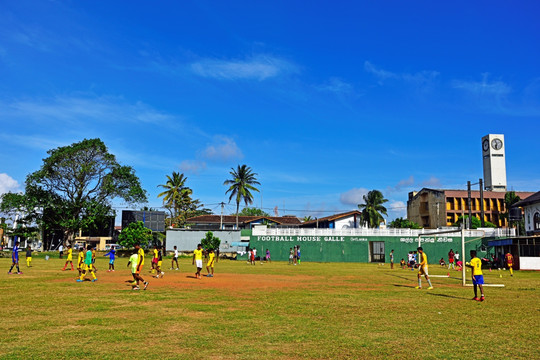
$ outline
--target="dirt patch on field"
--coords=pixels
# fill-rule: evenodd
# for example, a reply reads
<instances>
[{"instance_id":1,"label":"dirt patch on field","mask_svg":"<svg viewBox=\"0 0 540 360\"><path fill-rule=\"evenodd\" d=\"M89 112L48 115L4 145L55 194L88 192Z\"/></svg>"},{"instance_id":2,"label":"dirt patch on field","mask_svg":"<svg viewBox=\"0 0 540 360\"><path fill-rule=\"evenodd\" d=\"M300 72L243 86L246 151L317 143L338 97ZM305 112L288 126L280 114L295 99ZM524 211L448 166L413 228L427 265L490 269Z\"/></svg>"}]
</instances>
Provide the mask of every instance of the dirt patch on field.
<instances>
[{"instance_id":1,"label":"dirt patch on field","mask_svg":"<svg viewBox=\"0 0 540 360\"><path fill-rule=\"evenodd\" d=\"M248 274L239 274L225 273L217 274L211 278L204 276L200 279L196 279L194 274L177 274L168 272L163 278L158 279L146 276L153 287L192 288L205 288L228 289L233 291L274 289L297 287L304 287L316 278L307 276L292 276L270 275Z\"/></svg>"}]
</instances>

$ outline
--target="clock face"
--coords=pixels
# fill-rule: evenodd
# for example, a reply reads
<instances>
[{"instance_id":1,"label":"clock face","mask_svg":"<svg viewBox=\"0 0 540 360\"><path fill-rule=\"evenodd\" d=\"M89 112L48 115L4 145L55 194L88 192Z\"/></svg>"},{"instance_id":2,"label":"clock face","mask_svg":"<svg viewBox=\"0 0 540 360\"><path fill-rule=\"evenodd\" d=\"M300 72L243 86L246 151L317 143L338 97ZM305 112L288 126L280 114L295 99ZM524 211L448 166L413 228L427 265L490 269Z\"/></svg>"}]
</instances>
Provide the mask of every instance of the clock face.
<instances>
[{"instance_id":1,"label":"clock face","mask_svg":"<svg viewBox=\"0 0 540 360\"><path fill-rule=\"evenodd\" d=\"M483 150L484 151L488 151L489 149L489 143L488 139L485 139L483 142L482 146Z\"/></svg>"},{"instance_id":2,"label":"clock face","mask_svg":"<svg viewBox=\"0 0 540 360\"><path fill-rule=\"evenodd\" d=\"M493 139L491 143L492 148L496 150L500 150L503 146L503 144L501 140L499 139Z\"/></svg>"}]
</instances>

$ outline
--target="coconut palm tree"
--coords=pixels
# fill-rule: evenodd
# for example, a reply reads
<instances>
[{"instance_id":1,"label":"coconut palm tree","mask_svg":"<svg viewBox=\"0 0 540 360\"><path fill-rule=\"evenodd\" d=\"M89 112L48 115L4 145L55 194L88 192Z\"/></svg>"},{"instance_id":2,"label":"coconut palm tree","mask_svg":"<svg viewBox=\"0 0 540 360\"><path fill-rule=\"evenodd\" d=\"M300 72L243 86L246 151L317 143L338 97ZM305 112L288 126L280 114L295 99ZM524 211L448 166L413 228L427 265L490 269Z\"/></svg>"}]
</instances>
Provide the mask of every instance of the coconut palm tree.
<instances>
[{"instance_id":1,"label":"coconut palm tree","mask_svg":"<svg viewBox=\"0 0 540 360\"><path fill-rule=\"evenodd\" d=\"M178 215L179 202L186 194L186 190L191 190L184 185L187 179L184 175L173 171L172 176L167 175L167 182L162 185L157 185L167 190L157 195L159 197L163 197L163 202L165 207L171 210L171 216L175 219Z\"/></svg>"},{"instance_id":2,"label":"coconut palm tree","mask_svg":"<svg viewBox=\"0 0 540 360\"><path fill-rule=\"evenodd\" d=\"M368 194L363 196L364 204L357 205L362 212L362 220L368 223L369 228L374 228L378 227L380 223L384 221L384 219L381 214L387 216L387 210L382 204L388 201L379 190L372 190L368 192Z\"/></svg>"},{"instance_id":3,"label":"coconut palm tree","mask_svg":"<svg viewBox=\"0 0 540 360\"><path fill-rule=\"evenodd\" d=\"M224 181L224 185L230 186L226 192L226 194L230 192L229 203L235 196L236 206L236 227L238 230L238 223L239 203L243 200L246 206L253 203L253 196L250 191L260 191L253 185L260 185L256 178L257 173L253 173L251 168L244 164L245 165L238 165L236 170L232 167L229 175L232 175L232 179Z\"/></svg>"}]
</instances>

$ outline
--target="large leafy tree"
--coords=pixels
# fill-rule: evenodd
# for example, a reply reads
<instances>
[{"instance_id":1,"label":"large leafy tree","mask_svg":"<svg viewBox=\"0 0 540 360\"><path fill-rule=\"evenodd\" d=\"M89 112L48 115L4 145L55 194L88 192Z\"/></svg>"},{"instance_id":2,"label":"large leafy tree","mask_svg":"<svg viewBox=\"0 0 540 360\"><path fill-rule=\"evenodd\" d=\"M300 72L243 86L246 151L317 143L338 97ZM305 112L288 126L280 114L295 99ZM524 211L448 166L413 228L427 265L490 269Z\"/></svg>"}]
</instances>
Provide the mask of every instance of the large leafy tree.
<instances>
[{"instance_id":1,"label":"large leafy tree","mask_svg":"<svg viewBox=\"0 0 540 360\"><path fill-rule=\"evenodd\" d=\"M27 176L25 194L28 200L33 204L38 203L41 210L39 218L45 227L52 226L62 229L64 236L64 240L72 239L74 234L80 229L87 229L96 221L113 214L111 206L111 201L116 198L122 199L127 203L133 204L147 201L146 193L142 188L139 180L132 167L120 165L116 160L115 156L109 152L105 144L99 139L84 139L83 141L48 151L48 157L43 160L43 164L39 170Z\"/></svg>"},{"instance_id":2,"label":"large leafy tree","mask_svg":"<svg viewBox=\"0 0 540 360\"><path fill-rule=\"evenodd\" d=\"M382 215L388 216L387 213L387 209L382 205L388 201L379 190L372 190L368 192L368 194L363 196L364 204L357 205L362 212L362 220L367 223L370 228L377 228L384 219Z\"/></svg>"},{"instance_id":3,"label":"large leafy tree","mask_svg":"<svg viewBox=\"0 0 540 360\"><path fill-rule=\"evenodd\" d=\"M261 209L257 208L250 207L246 207L242 209L239 214L241 216L266 216L266 217L270 216L270 215Z\"/></svg>"},{"instance_id":4,"label":"large leafy tree","mask_svg":"<svg viewBox=\"0 0 540 360\"><path fill-rule=\"evenodd\" d=\"M471 229L476 229L481 227L481 221L478 217L474 216L471 219ZM463 223L463 219L466 219L465 220L465 224L467 225L469 224L468 217L467 215L463 218L463 216L459 216L457 221L453 224L453 226L460 227ZM497 227L496 225L488 221L485 221L484 227L489 228L493 228Z\"/></svg>"},{"instance_id":5,"label":"large leafy tree","mask_svg":"<svg viewBox=\"0 0 540 360\"><path fill-rule=\"evenodd\" d=\"M37 236L38 230L37 224L35 221L35 217L37 213L37 209L34 207L38 204L34 201L30 201L23 193L5 193L0 196L0 212L4 214L8 218L3 218L3 226L4 232L12 236L18 236L22 240L35 237ZM4 222L6 219L8 221L10 226Z\"/></svg>"},{"instance_id":6,"label":"large leafy tree","mask_svg":"<svg viewBox=\"0 0 540 360\"><path fill-rule=\"evenodd\" d=\"M247 206L253 203L253 196L250 191L260 191L253 185L260 185L256 177L257 173L252 172L251 168L244 164L245 165L238 165L237 169L231 168L230 174L232 178L224 182L224 185L230 186L229 187L225 194L230 193L229 202L234 198L236 203L236 227L238 230L238 217L240 202L243 200L246 206Z\"/></svg>"},{"instance_id":7,"label":"large leafy tree","mask_svg":"<svg viewBox=\"0 0 540 360\"><path fill-rule=\"evenodd\" d=\"M131 223L125 228L121 232L118 237L118 241L120 245L127 248L131 248L138 244L143 248L154 240L154 237L151 230L145 227L143 221L141 221Z\"/></svg>"},{"instance_id":8,"label":"large leafy tree","mask_svg":"<svg viewBox=\"0 0 540 360\"><path fill-rule=\"evenodd\" d=\"M401 216L400 218L396 218L396 219L389 223L389 227L392 228L404 228L417 229L421 229L422 227L418 224L414 222L407 219L403 219Z\"/></svg>"},{"instance_id":9,"label":"large leafy tree","mask_svg":"<svg viewBox=\"0 0 540 360\"><path fill-rule=\"evenodd\" d=\"M203 248L207 250L214 249L214 250L219 248L221 241L218 237L215 237L211 231L210 231L205 234L205 238L201 239L201 244Z\"/></svg>"}]
</instances>

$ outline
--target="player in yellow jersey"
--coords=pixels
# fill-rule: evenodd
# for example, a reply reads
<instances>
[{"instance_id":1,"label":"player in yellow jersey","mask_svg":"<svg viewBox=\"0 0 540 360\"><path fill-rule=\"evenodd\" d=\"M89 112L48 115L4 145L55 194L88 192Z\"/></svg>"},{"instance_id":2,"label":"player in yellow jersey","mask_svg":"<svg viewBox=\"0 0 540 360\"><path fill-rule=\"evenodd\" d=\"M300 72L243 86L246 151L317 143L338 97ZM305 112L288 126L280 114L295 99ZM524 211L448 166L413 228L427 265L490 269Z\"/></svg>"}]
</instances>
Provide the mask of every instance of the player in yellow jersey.
<instances>
[{"instance_id":1,"label":"player in yellow jersey","mask_svg":"<svg viewBox=\"0 0 540 360\"><path fill-rule=\"evenodd\" d=\"M137 265L136 272L134 276L136 280L136 284L138 288L138 286L140 281L142 281L144 285L144 290L146 290L149 284L149 283L142 278L141 274L144 263L144 259L145 255L144 250L139 246L141 245L136 243L135 248L137 251L138 258L137 259Z\"/></svg>"},{"instance_id":2,"label":"player in yellow jersey","mask_svg":"<svg viewBox=\"0 0 540 360\"><path fill-rule=\"evenodd\" d=\"M200 273L202 269L203 266L202 257L203 252L201 243L200 245L199 243L196 250L194 250L192 265L196 263L197 271L195 275L197 279L201 279L201 275Z\"/></svg>"},{"instance_id":3,"label":"player in yellow jersey","mask_svg":"<svg viewBox=\"0 0 540 360\"><path fill-rule=\"evenodd\" d=\"M93 276L92 282L98 281L92 264L92 255L91 246L89 245L88 244L87 249L86 256L85 256L83 264L82 273L77 281L78 282L83 282L86 274L88 272Z\"/></svg>"},{"instance_id":4,"label":"player in yellow jersey","mask_svg":"<svg viewBox=\"0 0 540 360\"><path fill-rule=\"evenodd\" d=\"M74 268L74 267L72 259L72 254L73 250L70 244L69 246L68 244L67 249L67 257L66 262L62 271L65 271L68 264L69 262L71 265L71 269L73 272Z\"/></svg>"},{"instance_id":5,"label":"player in yellow jersey","mask_svg":"<svg viewBox=\"0 0 540 360\"><path fill-rule=\"evenodd\" d=\"M421 281L421 276L424 275L429 285L428 290L434 289L429 278L428 271L428 262L426 253L424 252L422 247L418 247L417 249L420 257L420 263L418 266L419 271L418 272L418 284L417 289L421 289L422 288Z\"/></svg>"},{"instance_id":6,"label":"player in yellow jersey","mask_svg":"<svg viewBox=\"0 0 540 360\"><path fill-rule=\"evenodd\" d=\"M470 253L471 259L470 263L466 263L466 266L472 269L472 280L474 288L474 296L473 300L480 301L484 301L485 297L484 298L483 286L484 282L482 269L481 268L482 264L481 259L476 256L476 251L471 249ZM479 287L481 292L481 296L482 297L478 298L477 293L477 287Z\"/></svg>"},{"instance_id":7,"label":"player in yellow jersey","mask_svg":"<svg viewBox=\"0 0 540 360\"><path fill-rule=\"evenodd\" d=\"M208 255L208 260L206 268L207 268L207 273L208 271L207 277L213 277L214 275L214 274L215 254L213 249L210 249Z\"/></svg>"},{"instance_id":8,"label":"player in yellow jersey","mask_svg":"<svg viewBox=\"0 0 540 360\"><path fill-rule=\"evenodd\" d=\"M81 276L83 271L84 257L84 248L82 247L79 248L78 260L77 262L78 266L79 276Z\"/></svg>"}]
</instances>

